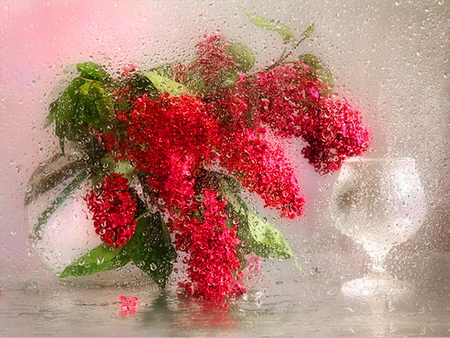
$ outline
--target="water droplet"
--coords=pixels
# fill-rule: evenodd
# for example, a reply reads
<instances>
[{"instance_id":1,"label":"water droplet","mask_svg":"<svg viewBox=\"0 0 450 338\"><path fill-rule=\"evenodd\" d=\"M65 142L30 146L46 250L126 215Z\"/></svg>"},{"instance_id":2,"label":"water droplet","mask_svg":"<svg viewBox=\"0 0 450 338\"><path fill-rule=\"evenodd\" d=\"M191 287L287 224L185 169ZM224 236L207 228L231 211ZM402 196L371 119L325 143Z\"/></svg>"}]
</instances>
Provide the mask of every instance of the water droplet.
<instances>
[{"instance_id":1,"label":"water droplet","mask_svg":"<svg viewBox=\"0 0 450 338\"><path fill-rule=\"evenodd\" d=\"M157 269L157 265L155 263L151 263L149 266L149 267L151 271L155 271Z\"/></svg>"}]
</instances>

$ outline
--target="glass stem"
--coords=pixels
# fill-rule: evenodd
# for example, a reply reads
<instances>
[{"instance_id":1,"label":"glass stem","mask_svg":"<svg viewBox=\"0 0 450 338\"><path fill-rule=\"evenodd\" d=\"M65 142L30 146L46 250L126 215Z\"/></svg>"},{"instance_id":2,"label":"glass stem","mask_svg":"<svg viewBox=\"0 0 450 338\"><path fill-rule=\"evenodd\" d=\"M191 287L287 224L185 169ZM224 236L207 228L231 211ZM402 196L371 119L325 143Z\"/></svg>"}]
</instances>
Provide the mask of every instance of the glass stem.
<instances>
[{"instance_id":1,"label":"glass stem","mask_svg":"<svg viewBox=\"0 0 450 338\"><path fill-rule=\"evenodd\" d=\"M385 258L389 252L389 250L380 248L374 248L372 245L368 244L364 244L363 246L371 258L372 261L371 272L378 274L383 274L386 270L384 266L384 262Z\"/></svg>"}]
</instances>

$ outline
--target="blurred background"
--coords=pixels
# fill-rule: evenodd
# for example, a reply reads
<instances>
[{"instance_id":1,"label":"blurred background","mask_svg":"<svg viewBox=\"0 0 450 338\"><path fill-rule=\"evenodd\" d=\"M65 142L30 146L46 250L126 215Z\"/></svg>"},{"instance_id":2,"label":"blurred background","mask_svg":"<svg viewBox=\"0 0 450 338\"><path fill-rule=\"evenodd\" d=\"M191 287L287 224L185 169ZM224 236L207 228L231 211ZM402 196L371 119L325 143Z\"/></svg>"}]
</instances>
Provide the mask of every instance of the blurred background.
<instances>
[{"instance_id":1,"label":"blurred background","mask_svg":"<svg viewBox=\"0 0 450 338\"><path fill-rule=\"evenodd\" d=\"M243 13L242 8L285 23L299 36L313 21L317 31L299 48L298 53L312 53L323 59L336 77L337 91L361 111L373 134L372 148L367 155L371 157L388 157L407 156L415 159L427 195L428 213L424 226L411 240L397 247L390 255L414 258L417 252L450 250L450 162L449 157L450 127L450 1L377 1L373 0L321 1L256 1L49 1L0 1L0 275L0 282L13 279L21 280L39 272L41 265L27 243L27 229L24 218L23 201L28 179L35 167L58 150L58 143L51 129L42 129L49 105L56 95L54 88L60 80L67 78L70 66L77 62L94 61L116 70L134 62L144 68L191 57L196 43L204 34L219 32L252 48L257 56L256 69L264 67L279 56L283 46L278 35L254 26ZM299 176L308 205L305 217L290 223L280 222L284 232L291 236L301 263L312 252L338 252L361 250L335 229L327 209L331 188L338 175L320 176L301 158L296 149L301 144L291 144L290 148L299 166Z\"/></svg>"}]
</instances>

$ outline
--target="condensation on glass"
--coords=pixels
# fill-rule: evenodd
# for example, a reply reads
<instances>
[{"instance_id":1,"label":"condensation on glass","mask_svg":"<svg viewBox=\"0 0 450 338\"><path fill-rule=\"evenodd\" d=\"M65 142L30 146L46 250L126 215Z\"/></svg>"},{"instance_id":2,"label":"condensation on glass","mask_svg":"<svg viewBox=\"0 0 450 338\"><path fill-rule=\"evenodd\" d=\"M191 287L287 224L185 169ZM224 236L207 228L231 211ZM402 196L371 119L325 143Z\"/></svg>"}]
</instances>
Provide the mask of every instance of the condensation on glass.
<instances>
[{"instance_id":1,"label":"condensation on glass","mask_svg":"<svg viewBox=\"0 0 450 338\"><path fill-rule=\"evenodd\" d=\"M0 335L100 335L209 336L271 335L290 336L301 333L312 336L343 335L372 336L446 336L450 333L448 301L450 297L448 268L450 261L448 142L449 84L449 31L450 3L443 1L380 1L338 2L283 1L263 3L257 1L137 2L77 2L5 1L0 4L0 152L0 175L2 190L0 194L1 237L0 256ZM40 262L28 239L23 203L31 173L58 152L59 144L51 129L42 128L50 104L56 97L55 87L62 89L75 64L86 61L99 62L119 73L124 65L135 63L145 68L193 57L194 44L207 33L221 33L250 47L255 52L257 69L275 60L286 47L275 32L268 32L249 23L242 8L287 24L299 35L314 21L315 35L300 47L302 52L317 55L329 65L340 93L362 112L372 134L371 148L365 156L394 164L398 170L376 170L370 179L372 191L339 193L344 170L322 177L314 171L300 153L301 142L289 141L284 145L298 165L298 176L307 204L305 215L293 221L280 220L277 214L262 208L263 203L258 198L246 197L258 212L277 223L292 245L300 271L293 260L264 260L261 272L247 282L248 293L243 299L233 302L229 311L223 312L216 308L206 311L197 304L178 299L174 287L164 296L153 283L135 283L142 275L126 269L120 275L108 274L93 286L58 282L51 271ZM372 266L371 256L367 252L377 237L383 239L383 267L392 279L408 283L406 292L387 292L382 295L344 292L345 283L366 275ZM74 238L73 234L85 219L85 214L76 212L76 203L65 211L66 230L58 234L60 242L72 237L71 246L56 246L49 254L50 268L55 267L61 258L74 253L78 240L83 245L90 240L89 235ZM396 231L395 225L403 221L390 218L391 209L404 213L415 225L404 233ZM137 313L123 312L119 299L121 295L139 297ZM380 224L370 223L376 235L364 231L359 222L369 215ZM384 202L386 207L373 208L359 198ZM357 212L346 215L348 208L359 208ZM382 172L382 182L372 180ZM391 198L402 195L395 205Z\"/></svg>"}]
</instances>

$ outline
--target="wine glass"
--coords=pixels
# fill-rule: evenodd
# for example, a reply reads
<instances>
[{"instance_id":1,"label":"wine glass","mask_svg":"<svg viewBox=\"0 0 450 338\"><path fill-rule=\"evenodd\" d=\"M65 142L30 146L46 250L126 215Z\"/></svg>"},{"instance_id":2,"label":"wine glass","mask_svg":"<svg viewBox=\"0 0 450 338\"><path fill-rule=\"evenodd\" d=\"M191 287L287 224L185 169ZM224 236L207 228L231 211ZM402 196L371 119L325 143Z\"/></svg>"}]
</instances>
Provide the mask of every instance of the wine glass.
<instances>
[{"instance_id":1,"label":"wine glass","mask_svg":"<svg viewBox=\"0 0 450 338\"><path fill-rule=\"evenodd\" d=\"M361 244L372 260L372 264L370 272L362 278L352 280L342 285L341 289L343 293L349 296L366 296L380 294L401 294L412 290L408 283L393 278L386 270L383 264L385 258L393 246L406 241L421 227L426 213L426 203L425 194L415 164L415 160L411 158L362 158L356 157L345 161L339 174L332 193L331 206L335 226L344 234L353 239L356 243Z\"/></svg>"}]
</instances>

